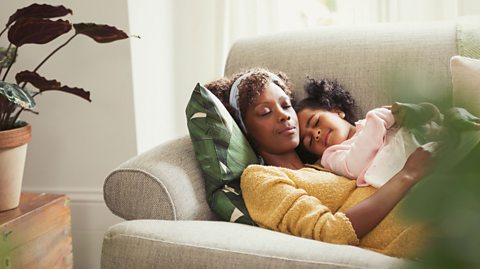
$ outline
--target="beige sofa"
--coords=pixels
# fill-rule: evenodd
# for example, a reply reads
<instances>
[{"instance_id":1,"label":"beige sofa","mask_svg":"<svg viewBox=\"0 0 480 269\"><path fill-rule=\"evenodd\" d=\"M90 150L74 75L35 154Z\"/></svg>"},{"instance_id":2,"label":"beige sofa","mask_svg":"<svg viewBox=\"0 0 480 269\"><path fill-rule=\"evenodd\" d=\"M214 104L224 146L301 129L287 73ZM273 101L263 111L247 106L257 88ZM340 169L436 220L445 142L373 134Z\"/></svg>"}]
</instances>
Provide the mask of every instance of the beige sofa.
<instances>
[{"instance_id":1,"label":"beige sofa","mask_svg":"<svg viewBox=\"0 0 480 269\"><path fill-rule=\"evenodd\" d=\"M113 226L106 232L103 244L101 268L281 268L405 268L410 262L352 246L330 244L288 235L256 227L218 221L208 207L205 198L204 184L197 164L189 137L185 136L159 146L124 163L107 177L104 187L105 202L112 212L128 221ZM229 75L248 67L261 66L286 72L295 86L299 98L303 97L302 86L306 76L336 78L353 93L361 107L360 113L377 106L387 104L396 96L390 91L392 74L398 77L413 70L417 79L437 82L441 87L425 87L425 91L435 91L434 95L451 97L451 80L449 72L449 59L457 53L456 42L456 26L454 22L436 22L431 23L322 28L308 31L284 33L241 40L232 46L225 68L225 74Z\"/></svg>"}]
</instances>

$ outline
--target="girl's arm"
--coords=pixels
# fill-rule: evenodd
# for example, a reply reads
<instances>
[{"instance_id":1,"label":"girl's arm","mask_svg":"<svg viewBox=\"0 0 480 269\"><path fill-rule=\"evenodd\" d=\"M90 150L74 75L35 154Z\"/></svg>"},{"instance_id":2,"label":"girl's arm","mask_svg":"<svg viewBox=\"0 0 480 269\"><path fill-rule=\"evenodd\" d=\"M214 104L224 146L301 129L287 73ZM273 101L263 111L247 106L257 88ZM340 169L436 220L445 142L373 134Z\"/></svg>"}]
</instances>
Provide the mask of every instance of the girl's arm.
<instances>
[{"instance_id":1,"label":"girl's arm","mask_svg":"<svg viewBox=\"0 0 480 269\"><path fill-rule=\"evenodd\" d=\"M431 159L432 153L424 148L420 147L408 157L408 159L402 170L398 173L384 185L368 198L348 209L345 213L350 220L358 238L361 238L368 233L379 223L383 220L386 216L405 195L409 189L426 175L431 165Z\"/></svg>"},{"instance_id":2,"label":"girl's arm","mask_svg":"<svg viewBox=\"0 0 480 269\"><path fill-rule=\"evenodd\" d=\"M355 142L350 144L342 144L333 146L325 151L321 160L321 165L337 174L354 179L361 175L361 174L377 153L380 147L383 145L386 132L394 123L394 119L392 113L387 108L378 108L368 112L366 116L364 125L355 137Z\"/></svg>"}]
</instances>

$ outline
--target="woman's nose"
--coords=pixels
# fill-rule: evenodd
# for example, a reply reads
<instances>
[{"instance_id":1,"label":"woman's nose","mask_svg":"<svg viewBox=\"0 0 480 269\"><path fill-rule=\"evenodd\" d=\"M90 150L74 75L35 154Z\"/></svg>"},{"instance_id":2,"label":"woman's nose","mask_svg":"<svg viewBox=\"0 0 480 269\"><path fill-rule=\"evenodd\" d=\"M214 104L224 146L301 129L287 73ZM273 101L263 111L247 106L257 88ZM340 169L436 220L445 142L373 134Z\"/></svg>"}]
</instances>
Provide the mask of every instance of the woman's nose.
<instances>
[{"instance_id":1,"label":"woman's nose","mask_svg":"<svg viewBox=\"0 0 480 269\"><path fill-rule=\"evenodd\" d=\"M291 116L287 113L284 111L280 110L279 113L279 119L281 122L290 120L291 118Z\"/></svg>"}]
</instances>

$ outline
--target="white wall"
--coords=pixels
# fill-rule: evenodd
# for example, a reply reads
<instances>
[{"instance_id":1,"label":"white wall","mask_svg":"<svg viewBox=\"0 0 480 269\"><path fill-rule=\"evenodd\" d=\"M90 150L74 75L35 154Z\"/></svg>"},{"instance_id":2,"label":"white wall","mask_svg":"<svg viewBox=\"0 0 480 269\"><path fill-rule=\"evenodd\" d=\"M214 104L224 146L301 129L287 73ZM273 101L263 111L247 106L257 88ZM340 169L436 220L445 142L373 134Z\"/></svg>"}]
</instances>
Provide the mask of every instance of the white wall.
<instances>
[{"instance_id":1,"label":"white wall","mask_svg":"<svg viewBox=\"0 0 480 269\"><path fill-rule=\"evenodd\" d=\"M213 64L218 56L214 31L217 31L215 21L216 17L215 0L204 0L200 1L184 0L175 0L173 3L173 9L175 30L175 34L174 38L175 48L173 53L175 60L173 67L175 71L174 77L176 98L175 99L175 106L172 111L176 121L176 131L180 134L187 134L187 126L185 116L185 108L195 85L197 82L204 83L222 76L222 70L215 70L215 65Z\"/></svg>"},{"instance_id":2,"label":"white wall","mask_svg":"<svg viewBox=\"0 0 480 269\"><path fill-rule=\"evenodd\" d=\"M39 115L24 112L21 118L29 122L33 129L33 138L29 145L22 190L31 191L66 193L71 198L73 247L75 268L99 268L101 244L105 229L120 220L113 216L104 204L102 194L103 182L108 173L122 162L136 154L136 141L129 39L108 44L99 44L85 36L79 36L52 58L38 72L49 78L54 78L70 86L82 87L91 92L92 104L75 96L56 92L47 92L36 98ZM62 1L48 0L41 3L63 4L72 9L75 14L67 18L73 22L94 22L113 25L129 33L127 0L102 0ZM11 83L16 71L34 68L41 60L57 46L65 41L66 35L63 39L44 46L26 45L19 49L19 58L8 78ZM9 15L18 8L26 6L34 2L25 0L2 0L0 12L0 20L3 26ZM3 35L0 40L0 46L8 46Z\"/></svg>"},{"instance_id":3,"label":"white wall","mask_svg":"<svg viewBox=\"0 0 480 269\"><path fill-rule=\"evenodd\" d=\"M215 23L219 12L218 7L220 2L216 0L204 0L200 1L184 0L129 0L129 17L131 34L140 36L140 39L131 39L132 64L136 117L137 146L139 153L143 152L161 143L176 137L187 134L185 115L185 108L194 87L197 82L203 83L221 76L223 71L223 64L224 60L221 53L217 53L219 49L215 33L218 29L219 25Z\"/></svg>"},{"instance_id":4,"label":"white wall","mask_svg":"<svg viewBox=\"0 0 480 269\"><path fill-rule=\"evenodd\" d=\"M175 127L175 119L172 114L175 106L175 89L173 63L174 56L173 23L173 8L171 0L137 0L129 2L128 8L131 33L140 37L139 39L131 38L132 65L136 119L137 146L139 153L143 152L176 136Z\"/></svg>"}]
</instances>

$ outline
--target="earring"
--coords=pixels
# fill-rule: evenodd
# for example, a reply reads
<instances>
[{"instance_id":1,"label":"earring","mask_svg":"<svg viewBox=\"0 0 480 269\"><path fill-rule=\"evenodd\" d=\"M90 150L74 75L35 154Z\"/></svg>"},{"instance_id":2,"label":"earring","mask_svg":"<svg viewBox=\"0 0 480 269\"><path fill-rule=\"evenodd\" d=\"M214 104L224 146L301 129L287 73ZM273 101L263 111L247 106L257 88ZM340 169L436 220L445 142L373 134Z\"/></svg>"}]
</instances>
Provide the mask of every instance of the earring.
<instances>
[{"instance_id":1,"label":"earring","mask_svg":"<svg viewBox=\"0 0 480 269\"><path fill-rule=\"evenodd\" d=\"M339 115L342 119L345 118L345 113L344 112L340 112L338 113Z\"/></svg>"}]
</instances>

